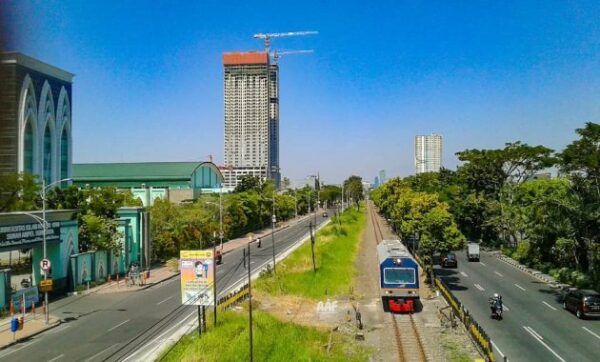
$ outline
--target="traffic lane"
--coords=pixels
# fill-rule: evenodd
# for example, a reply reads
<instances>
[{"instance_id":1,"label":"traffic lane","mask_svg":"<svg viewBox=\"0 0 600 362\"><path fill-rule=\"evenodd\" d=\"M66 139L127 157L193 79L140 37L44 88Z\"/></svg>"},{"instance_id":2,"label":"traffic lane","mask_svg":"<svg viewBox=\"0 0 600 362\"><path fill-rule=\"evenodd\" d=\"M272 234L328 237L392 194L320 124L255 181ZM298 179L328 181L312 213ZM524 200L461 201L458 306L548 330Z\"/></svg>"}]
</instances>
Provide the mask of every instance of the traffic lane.
<instances>
[{"instance_id":1,"label":"traffic lane","mask_svg":"<svg viewBox=\"0 0 600 362\"><path fill-rule=\"evenodd\" d=\"M596 334L600 335L600 318L596 318L584 320L578 320L572 312L564 311L560 294L557 290L551 287L546 283L540 281L528 274L502 261L491 254L485 253L486 260L488 261L488 266L503 273L504 277L511 281L516 288L522 288L527 290L532 298L538 298L537 302L544 309L555 311L556 310L560 312L559 316L561 323L566 323L575 328L585 331L584 327ZM588 337L594 335L586 331Z\"/></svg>"},{"instance_id":2,"label":"traffic lane","mask_svg":"<svg viewBox=\"0 0 600 362\"><path fill-rule=\"evenodd\" d=\"M562 311L556 308L552 309L542 303L541 298L546 296L533 290L525 279L514 280L510 277L513 271L501 269L502 265L496 265L494 256L489 255L482 257L483 264L479 263L469 263L466 259L461 262L459 256L459 265L477 280L482 287L488 289L488 296L496 292L503 294L503 300L508 308L505 313L505 317L519 321L522 329L517 336L523 335L527 337L536 339L540 335L540 346L544 343L549 347L543 347L553 355L557 354L563 358L574 358L578 360L594 360L594 356L600 355L600 345L590 339L591 335L577 325L579 321L571 319ZM536 279L531 281L539 283Z\"/></svg>"},{"instance_id":3,"label":"traffic lane","mask_svg":"<svg viewBox=\"0 0 600 362\"><path fill-rule=\"evenodd\" d=\"M459 260L459 269L445 269L437 268L436 273L447 285L452 292L465 307L473 318L479 323L505 356L506 354L511 361L544 361L539 356L546 356L542 346L531 345L531 342L523 338L515 338L515 335L520 335L521 328L514 319L508 315L511 312L506 312L505 319L501 321L494 320L490 318L491 313L488 302L488 298L490 294L489 287L483 287L483 291L474 286L476 284L480 286L487 284L482 279L477 277L476 270L466 269L461 265ZM460 274L460 271L467 273L467 277Z\"/></svg>"}]
</instances>

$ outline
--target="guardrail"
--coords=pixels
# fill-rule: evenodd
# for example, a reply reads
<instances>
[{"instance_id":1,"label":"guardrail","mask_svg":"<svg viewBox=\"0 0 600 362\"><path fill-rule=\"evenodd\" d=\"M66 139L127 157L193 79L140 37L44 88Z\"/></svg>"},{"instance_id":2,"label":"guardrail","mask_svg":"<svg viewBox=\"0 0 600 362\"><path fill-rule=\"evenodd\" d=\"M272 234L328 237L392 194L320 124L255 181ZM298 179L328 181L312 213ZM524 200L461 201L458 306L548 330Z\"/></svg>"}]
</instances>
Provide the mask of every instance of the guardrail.
<instances>
[{"instance_id":1,"label":"guardrail","mask_svg":"<svg viewBox=\"0 0 600 362\"><path fill-rule=\"evenodd\" d=\"M244 284L240 289L225 296L220 298L217 302L218 307L217 308L221 311L225 310L235 304L244 300L249 294L248 284Z\"/></svg>"},{"instance_id":2,"label":"guardrail","mask_svg":"<svg viewBox=\"0 0 600 362\"><path fill-rule=\"evenodd\" d=\"M447 302L451 306L454 313L461 321L469 332L470 335L483 352L488 361L494 362L495 358L490 338L480 325L475 320L468 311L449 289L441 279L435 277L435 283Z\"/></svg>"}]
</instances>

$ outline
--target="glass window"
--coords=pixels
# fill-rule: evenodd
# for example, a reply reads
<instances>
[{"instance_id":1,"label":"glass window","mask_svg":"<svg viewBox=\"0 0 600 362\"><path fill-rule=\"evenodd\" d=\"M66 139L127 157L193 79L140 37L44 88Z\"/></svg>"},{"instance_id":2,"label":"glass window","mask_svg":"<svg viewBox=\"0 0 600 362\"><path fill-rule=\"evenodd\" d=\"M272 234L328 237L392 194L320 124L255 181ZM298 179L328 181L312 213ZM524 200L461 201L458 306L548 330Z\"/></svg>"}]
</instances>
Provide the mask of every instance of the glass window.
<instances>
[{"instance_id":1,"label":"glass window","mask_svg":"<svg viewBox=\"0 0 600 362\"><path fill-rule=\"evenodd\" d=\"M60 175L60 179L68 178L68 163L69 151L68 136L66 128L64 128L61 137L60 163L62 164L60 166L61 170Z\"/></svg>"},{"instance_id":2,"label":"glass window","mask_svg":"<svg viewBox=\"0 0 600 362\"><path fill-rule=\"evenodd\" d=\"M408 268L384 268L384 282L387 284L414 284L416 279L415 276L415 270Z\"/></svg>"},{"instance_id":3,"label":"glass window","mask_svg":"<svg viewBox=\"0 0 600 362\"><path fill-rule=\"evenodd\" d=\"M48 125L45 130L44 134L43 143L43 177L47 184L51 182L52 176L52 143L50 126Z\"/></svg>"},{"instance_id":4,"label":"glass window","mask_svg":"<svg viewBox=\"0 0 600 362\"><path fill-rule=\"evenodd\" d=\"M34 140L32 127L31 120L27 120L24 137L24 169L23 169L25 173L33 174L33 159L34 153L33 144Z\"/></svg>"}]
</instances>

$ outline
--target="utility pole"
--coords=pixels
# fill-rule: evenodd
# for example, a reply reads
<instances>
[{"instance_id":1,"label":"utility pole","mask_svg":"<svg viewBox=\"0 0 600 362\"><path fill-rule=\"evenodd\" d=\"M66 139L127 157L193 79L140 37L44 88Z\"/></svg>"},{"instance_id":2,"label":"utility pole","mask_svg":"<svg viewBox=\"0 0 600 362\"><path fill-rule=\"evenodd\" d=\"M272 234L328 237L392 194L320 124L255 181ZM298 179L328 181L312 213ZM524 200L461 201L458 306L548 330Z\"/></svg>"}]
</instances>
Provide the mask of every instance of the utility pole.
<instances>
[{"instance_id":1,"label":"utility pole","mask_svg":"<svg viewBox=\"0 0 600 362\"><path fill-rule=\"evenodd\" d=\"M276 268L275 247L275 225L276 221L275 206L275 189L273 190L272 209L272 246L273 266L273 271L275 275L276 273Z\"/></svg>"},{"instance_id":2,"label":"utility pole","mask_svg":"<svg viewBox=\"0 0 600 362\"><path fill-rule=\"evenodd\" d=\"M216 232L214 232L213 235L213 263L212 267L213 277L213 311L214 325L216 328L217 322L217 283L216 262L217 262L216 255Z\"/></svg>"},{"instance_id":3,"label":"utility pole","mask_svg":"<svg viewBox=\"0 0 600 362\"><path fill-rule=\"evenodd\" d=\"M317 273L316 272L315 253L314 254L315 237L313 233L312 222L310 222L309 225L309 230L311 241L311 250L312 256L313 272Z\"/></svg>"},{"instance_id":4,"label":"utility pole","mask_svg":"<svg viewBox=\"0 0 600 362\"><path fill-rule=\"evenodd\" d=\"M252 303L251 280L251 260L250 262L251 249L250 247L252 242L248 242L247 246L248 266L248 285L249 307L249 342L250 362L253 362L253 333L252 312Z\"/></svg>"}]
</instances>

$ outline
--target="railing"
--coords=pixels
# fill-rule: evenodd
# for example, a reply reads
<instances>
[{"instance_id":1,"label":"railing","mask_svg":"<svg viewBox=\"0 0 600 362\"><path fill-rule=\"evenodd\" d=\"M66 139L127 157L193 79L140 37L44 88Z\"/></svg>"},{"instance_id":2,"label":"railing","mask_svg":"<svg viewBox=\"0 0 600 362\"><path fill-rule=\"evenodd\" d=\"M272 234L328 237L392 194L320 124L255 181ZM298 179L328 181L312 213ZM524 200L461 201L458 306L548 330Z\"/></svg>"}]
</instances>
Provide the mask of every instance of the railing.
<instances>
[{"instance_id":1,"label":"railing","mask_svg":"<svg viewBox=\"0 0 600 362\"><path fill-rule=\"evenodd\" d=\"M217 302L218 307L220 311L226 310L226 309L239 302L244 300L248 296L249 292L248 288L248 284L246 284L240 288L240 289L225 296L220 298Z\"/></svg>"}]
</instances>

